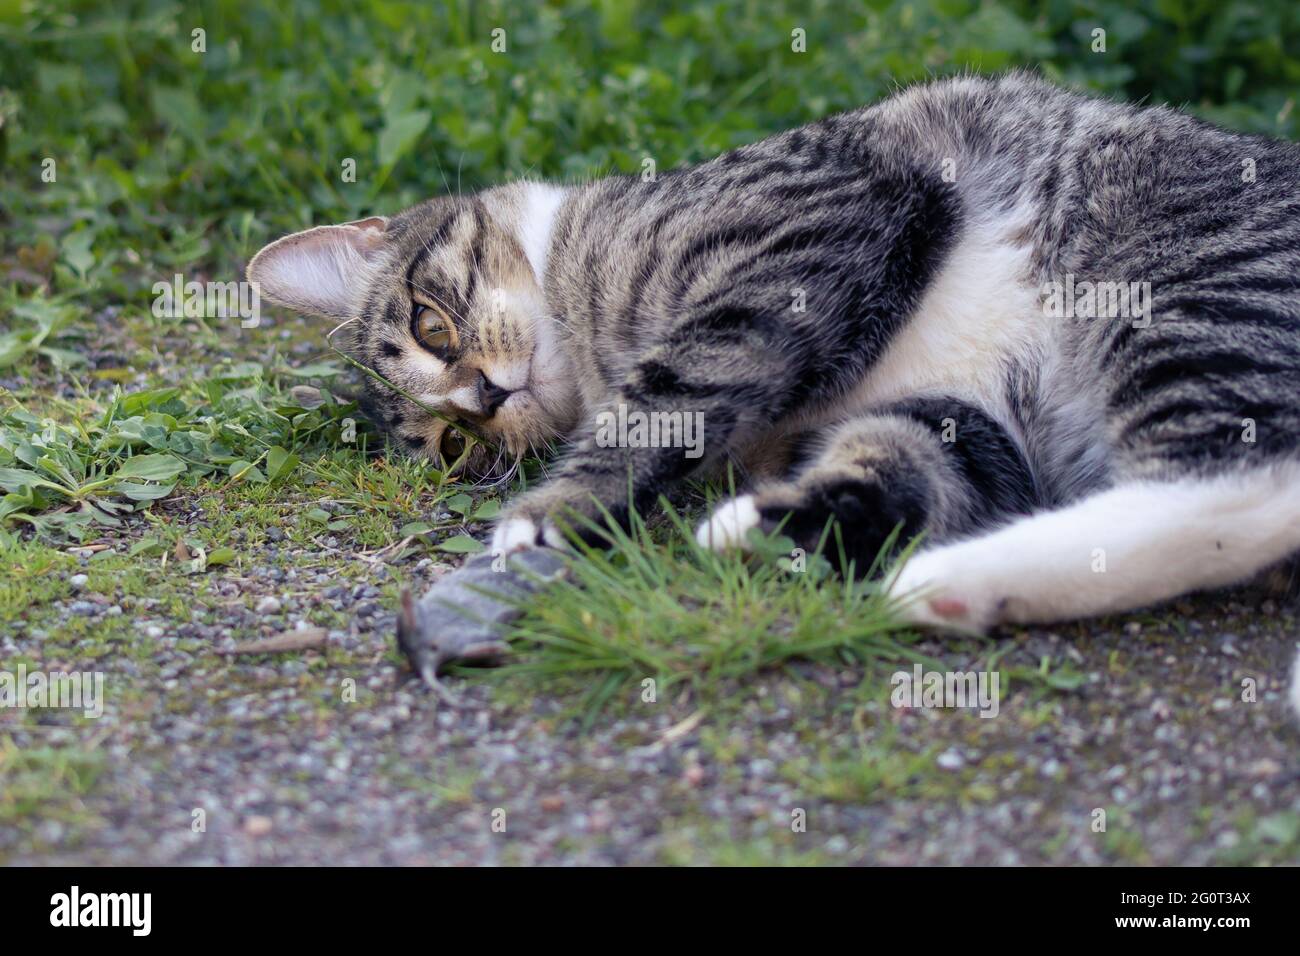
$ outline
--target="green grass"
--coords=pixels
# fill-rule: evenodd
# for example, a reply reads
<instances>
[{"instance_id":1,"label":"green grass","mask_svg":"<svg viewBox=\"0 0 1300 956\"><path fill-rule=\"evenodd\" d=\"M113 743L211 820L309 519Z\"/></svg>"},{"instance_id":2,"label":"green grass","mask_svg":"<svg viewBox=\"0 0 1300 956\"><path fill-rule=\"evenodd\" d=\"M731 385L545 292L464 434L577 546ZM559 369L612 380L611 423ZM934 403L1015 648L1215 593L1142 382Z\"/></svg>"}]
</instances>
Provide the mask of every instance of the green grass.
<instances>
[{"instance_id":1,"label":"green grass","mask_svg":"<svg viewBox=\"0 0 1300 956\"><path fill-rule=\"evenodd\" d=\"M1293 865L1300 856L1300 812L1284 811L1261 817L1250 808L1237 813L1236 824L1239 840L1235 845L1219 850L1217 861L1224 865Z\"/></svg>"},{"instance_id":2,"label":"green grass","mask_svg":"<svg viewBox=\"0 0 1300 956\"><path fill-rule=\"evenodd\" d=\"M91 816L81 800L92 788L104 765L98 753L73 747L55 746L19 747L9 735L0 737L0 826L18 825L35 817L68 823L83 822Z\"/></svg>"},{"instance_id":3,"label":"green grass","mask_svg":"<svg viewBox=\"0 0 1300 956\"><path fill-rule=\"evenodd\" d=\"M876 660L930 660L912 648L916 635L903 629L876 583L839 579L819 553L792 562L793 541L752 532L755 556L715 553L696 544L686 519L664 501L665 518L653 530L635 513L629 532L610 526L601 547L580 546L569 577L549 590L545 600L534 604L515 630L516 640L537 652L496 672L499 678L524 673L547 683L566 677L580 678L588 716L617 695L624 701L676 696L684 687L707 700L724 683L793 660L859 663Z\"/></svg>"},{"instance_id":4,"label":"green grass","mask_svg":"<svg viewBox=\"0 0 1300 956\"><path fill-rule=\"evenodd\" d=\"M662 865L679 866L751 867L761 866L812 867L833 864L836 857L815 846L816 837L803 833L775 831L761 837L734 837L728 828L716 822L709 822L689 829L669 840L660 852Z\"/></svg>"},{"instance_id":5,"label":"green grass","mask_svg":"<svg viewBox=\"0 0 1300 956\"><path fill-rule=\"evenodd\" d=\"M918 753L899 746L894 734L885 732L876 739L861 741L858 753L848 756L823 753L813 759L783 768L785 776L793 783L801 784L805 793L830 801L857 804L877 800L912 797L923 793L928 796L949 796L948 792L933 793L946 780L935 768L935 748L926 748Z\"/></svg>"}]
</instances>

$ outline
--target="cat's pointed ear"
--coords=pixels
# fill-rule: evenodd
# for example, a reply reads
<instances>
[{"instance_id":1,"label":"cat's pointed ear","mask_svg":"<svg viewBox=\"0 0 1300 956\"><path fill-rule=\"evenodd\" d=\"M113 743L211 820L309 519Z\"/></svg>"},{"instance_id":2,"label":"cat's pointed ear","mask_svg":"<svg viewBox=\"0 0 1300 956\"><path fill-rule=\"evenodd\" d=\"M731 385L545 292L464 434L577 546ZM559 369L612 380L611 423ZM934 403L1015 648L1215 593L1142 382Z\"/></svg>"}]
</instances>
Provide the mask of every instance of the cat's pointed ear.
<instances>
[{"instance_id":1,"label":"cat's pointed ear","mask_svg":"<svg viewBox=\"0 0 1300 956\"><path fill-rule=\"evenodd\" d=\"M389 221L383 216L353 222L313 228L284 237L262 248L248 264L247 278L258 285L259 293L274 302L301 312L342 319L354 317L359 306L357 299L366 285L379 254L384 249L384 234Z\"/></svg>"}]
</instances>

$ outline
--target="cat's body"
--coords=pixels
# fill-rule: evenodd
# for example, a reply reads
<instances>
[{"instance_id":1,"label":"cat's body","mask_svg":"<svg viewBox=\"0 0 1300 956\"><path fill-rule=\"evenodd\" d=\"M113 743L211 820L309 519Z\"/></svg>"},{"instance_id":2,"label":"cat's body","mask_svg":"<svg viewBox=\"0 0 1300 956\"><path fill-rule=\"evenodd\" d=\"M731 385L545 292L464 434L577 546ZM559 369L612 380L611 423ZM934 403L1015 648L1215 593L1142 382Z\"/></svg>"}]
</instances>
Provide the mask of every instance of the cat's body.
<instances>
[{"instance_id":1,"label":"cat's body","mask_svg":"<svg viewBox=\"0 0 1300 956\"><path fill-rule=\"evenodd\" d=\"M1018 75L937 82L656 178L615 177L566 188L519 182L467 198L439 198L391 219L313 230L268 246L249 268L267 296L302 309L359 321L359 357L409 393L503 441L514 454L555 435L569 444L551 480L512 503L493 539L497 550L560 542L554 518L644 505L696 470L738 461L755 484L700 526L702 543L743 547L748 528L779 526L807 547L835 516L849 557L864 570L894 527L927 535L926 547L892 579L897 592L924 594L910 609L916 621L981 630L1003 621L1042 621L1128 609L1191 590L1239 581L1300 549L1300 147L1226 132L1173 112L1100 102ZM702 413L704 457L675 448L597 440L599 414ZM413 451L434 454L451 433L404 397L378 390L378 417ZM1121 314L1081 294L1099 282Z\"/></svg>"}]
</instances>

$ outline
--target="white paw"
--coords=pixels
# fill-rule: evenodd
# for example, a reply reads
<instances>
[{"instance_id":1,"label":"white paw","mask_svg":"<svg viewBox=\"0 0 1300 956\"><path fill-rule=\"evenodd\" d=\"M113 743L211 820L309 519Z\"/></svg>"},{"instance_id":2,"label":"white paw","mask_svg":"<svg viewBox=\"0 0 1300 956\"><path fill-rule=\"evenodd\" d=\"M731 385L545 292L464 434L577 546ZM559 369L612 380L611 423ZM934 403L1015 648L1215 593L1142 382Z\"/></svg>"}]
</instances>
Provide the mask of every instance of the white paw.
<instances>
[{"instance_id":1,"label":"white paw","mask_svg":"<svg viewBox=\"0 0 1300 956\"><path fill-rule=\"evenodd\" d=\"M491 553L495 556L508 555L524 549L546 545L557 548L565 546L566 541L555 525L549 520L544 521L539 529L538 525L530 519L520 518L509 518L497 526L493 534Z\"/></svg>"},{"instance_id":2,"label":"white paw","mask_svg":"<svg viewBox=\"0 0 1300 956\"><path fill-rule=\"evenodd\" d=\"M747 531L759 525L760 517L752 495L743 495L719 505L708 519L701 523L696 534L697 542L703 547L719 551L735 547L745 548Z\"/></svg>"},{"instance_id":3,"label":"white paw","mask_svg":"<svg viewBox=\"0 0 1300 956\"><path fill-rule=\"evenodd\" d=\"M553 522L548 519L543 521L541 533L542 541L545 545L554 548L562 548L567 547L569 543L565 536Z\"/></svg>"},{"instance_id":4,"label":"white paw","mask_svg":"<svg viewBox=\"0 0 1300 956\"><path fill-rule=\"evenodd\" d=\"M996 623L997 604L969 571L963 573L946 548L915 554L902 568L896 571L888 585L889 596L901 601L900 613L907 622L926 628L982 633Z\"/></svg>"}]
</instances>

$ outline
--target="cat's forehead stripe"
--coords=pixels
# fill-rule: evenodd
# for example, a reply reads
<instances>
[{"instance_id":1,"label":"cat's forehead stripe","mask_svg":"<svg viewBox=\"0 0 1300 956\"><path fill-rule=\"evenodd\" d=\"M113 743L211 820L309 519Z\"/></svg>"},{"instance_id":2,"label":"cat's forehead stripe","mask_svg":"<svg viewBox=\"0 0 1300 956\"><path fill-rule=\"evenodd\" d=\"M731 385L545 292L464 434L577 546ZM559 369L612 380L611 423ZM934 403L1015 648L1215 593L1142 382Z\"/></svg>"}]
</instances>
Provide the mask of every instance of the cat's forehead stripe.
<instances>
[{"instance_id":1,"label":"cat's forehead stripe","mask_svg":"<svg viewBox=\"0 0 1300 956\"><path fill-rule=\"evenodd\" d=\"M485 230L485 210L481 200L476 200L473 207L473 233L470 241L464 297L468 301L472 301L478 276L482 269L484 236Z\"/></svg>"},{"instance_id":2,"label":"cat's forehead stripe","mask_svg":"<svg viewBox=\"0 0 1300 956\"><path fill-rule=\"evenodd\" d=\"M407 291L411 296L431 300L442 307L459 325L467 314L472 302L482 261L483 221L480 202L472 206L455 210L443 218L438 227L427 239L420 240L408 267L406 277Z\"/></svg>"},{"instance_id":3,"label":"cat's forehead stripe","mask_svg":"<svg viewBox=\"0 0 1300 956\"><path fill-rule=\"evenodd\" d=\"M412 289L418 288L415 282L416 272L424 267L428 259L445 245L447 239L459 216L458 212L454 211L444 216L432 234L426 238L420 235L421 231L418 227L412 231L415 235L418 245L406 272L406 282L408 287Z\"/></svg>"}]
</instances>

